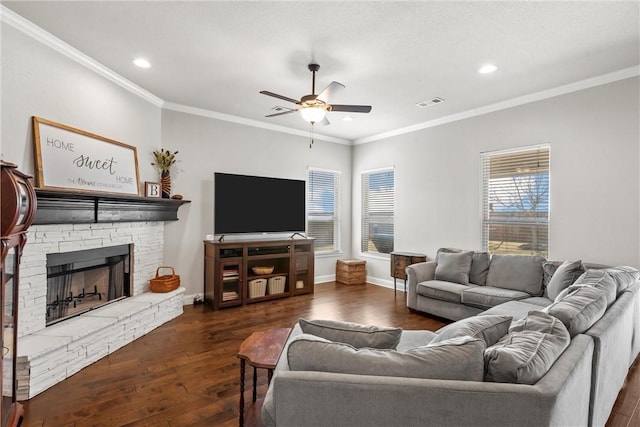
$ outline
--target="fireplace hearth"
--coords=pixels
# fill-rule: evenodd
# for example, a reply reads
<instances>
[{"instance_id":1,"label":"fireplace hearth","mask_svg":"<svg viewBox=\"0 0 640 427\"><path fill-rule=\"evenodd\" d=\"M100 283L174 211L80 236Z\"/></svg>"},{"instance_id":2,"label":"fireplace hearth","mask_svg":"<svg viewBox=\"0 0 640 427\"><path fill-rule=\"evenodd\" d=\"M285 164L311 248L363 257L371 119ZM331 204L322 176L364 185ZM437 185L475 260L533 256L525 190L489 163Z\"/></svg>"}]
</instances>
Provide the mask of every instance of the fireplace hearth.
<instances>
[{"instance_id":1,"label":"fireplace hearth","mask_svg":"<svg viewBox=\"0 0 640 427\"><path fill-rule=\"evenodd\" d=\"M46 327L110 303L131 296L131 256L133 249L131 244L125 244L99 248L60 253L47 254L47 284Z\"/></svg>"}]
</instances>

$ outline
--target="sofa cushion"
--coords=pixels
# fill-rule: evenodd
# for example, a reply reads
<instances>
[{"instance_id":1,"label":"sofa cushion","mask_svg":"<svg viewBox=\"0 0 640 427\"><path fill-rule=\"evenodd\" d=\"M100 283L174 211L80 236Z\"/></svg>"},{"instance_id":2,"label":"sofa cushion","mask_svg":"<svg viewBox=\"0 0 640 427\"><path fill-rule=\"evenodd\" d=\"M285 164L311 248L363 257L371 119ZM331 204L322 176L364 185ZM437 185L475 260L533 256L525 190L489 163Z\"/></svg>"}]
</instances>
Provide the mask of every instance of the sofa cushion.
<instances>
[{"instance_id":1,"label":"sofa cushion","mask_svg":"<svg viewBox=\"0 0 640 427\"><path fill-rule=\"evenodd\" d=\"M613 278L616 283L617 287L617 292L618 294L626 289L634 283L640 279L640 271L632 267L626 266L617 266L603 269L605 271Z\"/></svg>"},{"instance_id":2,"label":"sofa cushion","mask_svg":"<svg viewBox=\"0 0 640 427\"><path fill-rule=\"evenodd\" d=\"M356 348L366 347L384 349L395 349L400 341L402 330L401 328L376 326L370 325L363 325L355 323L332 320L308 320L300 318L299 322L302 332L324 338L331 341L339 342L349 344Z\"/></svg>"},{"instance_id":3,"label":"sofa cushion","mask_svg":"<svg viewBox=\"0 0 640 427\"><path fill-rule=\"evenodd\" d=\"M416 287L416 293L420 295L444 301L454 302L460 304L461 302L461 294L463 290L471 288L470 286L444 281L433 280L419 283Z\"/></svg>"},{"instance_id":4,"label":"sofa cushion","mask_svg":"<svg viewBox=\"0 0 640 427\"><path fill-rule=\"evenodd\" d=\"M514 328L494 345L485 350L485 381L516 383L533 385L546 374L556 360L570 344L570 337L565 327L558 321L545 313L533 311Z\"/></svg>"},{"instance_id":5,"label":"sofa cushion","mask_svg":"<svg viewBox=\"0 0 640 427\"><path fill-rule=\"evenodd\" d=\"M526 302L526 298L525 300L511 301L493 307L479 314L480 316L489 315L501 315L512 316L514 320L520 319L526 317L530 311L541 310L540 306Z\"/></svg>"},{"instance_id":6,"label":"sofa cushion","mask_svg":"<svg viewBox=\"0 0 640 427\"><path fill-rule=\"evenodd\" d=\"M560 320L568 330L571 337L585 332L602 317L607 308L607 297L605 291L591 286L586 286L574 285L570 287L567 295L562 297L556 302L543 310Z\"/></svg>"},{"instance_id":7,"label":"sofa cushion","mask_svg":"<svg viewBox=\"0 0 640 427\"><path fill-rule=\"evenodd\" d=\"M548 306L552 304L554 301L544 297L529 297L531 298L526 298L520 301L527 303L535 305L543 308Z\"/></svg>"},{"instance_id":8,"label":"sofa cushion","mask_svg":"<svg viewBox=\"0 0 640 427\"><path fill-rule=\"evenodd\" d=\"M513 321L509 329L509 333L527 331L536 331L555 335L562 334L562 331L566 331L566 327L556 318L543 311L537 310L532 310L523 318Z\"/></svg>"},{"instance_id":9,"label":"sofa cushion","mask_svg":"<svg viewBox=\"0 0 640 427\"><path fill-rule=\"evenodd\" d=\"M503 303L513 300L525 299L531 295L520 291L490 286L477 286L466 289L461 292L461 301L463 304L481 308L490 308Z\"/></svg>"},{"instance_id":10,"label":"sofa cushion","mask_svg":"<svg viewBox=\"0 0 640 427\"><path fill-rule=\"evenodd\" d=\"M542 294L543 272L542 266L544 258L537 256L513 255L506 255L496 254L492 256L486 284L490 286L515 290L525 292L533 296L538 296Z\"/></svg>"},{"instance_id":11,"label":"sofa cushion","mask_svg":"<svg viewBox=\"0 0 640 427\"><path fill-rule=\"evenodd\" d=\"M555 271L552 275L547 287L547 295L550 300L555 300L560 293L574 283L584 272L581 260L563 262Z\"/></svg>"},{"instance_id":12,"label":"sofa cushion","mask_svg":"<svg viewBox=\"0 0 640 427\"><path fill-rule=\"evenodd\" d=\"M469 283L482 286L486 284L486 279L490 263L490 256L489 252L480 252L474 251L473 253L471 267L469 274ZM436 256L436 260L440 253L454 253L467 252L463 250L455 248L439 248Z\"/></svg>"},{"instance_id":13,"label":"sofa cushion","mask_svg":"<svg viewBox=\"0 0 640 427\"><path fill-rule=\"evenodd\" d=\"M617 299L617 285L613 278L604 270L588 270L579 277L571 288L579 286L591 286L604 291L607 298L607 306L609 307ZM556 297L556 301L561 299L570 292L566 290Z\"/></svg>"},{"instance_id":14,"label":"sofa cushion","mask_svg":"<svg viewBox=\"0 0 640 427\"><path fill-rule=\"evenodd\" d=\"M437 280L453 282L460 284L465 284L469 283L469 272L470 272L473 253L471 252L449 253L443 252L438 254L435 272L435 279Z\"/></svg>"},{"instance_id":15,"label":"sofa cushion","mask_svg":"<svg viewBox=\"0 0 640 427\"><path fill-rule=\"evenodd\" d=\"M437 336L429 343L432 344L454 338L466 336L481 339L485 342L485 346L488 347L494 344L508 332L512 320L512 316L490 315L484 316L475 316L460 320L444 327L437 331Z\"/></svg>"},{"instance_id":16,"label":"sofa cushion","mask_svg":"<svg viewBox=\"0 0 640 427\"><path fill-rule=\"evenodd\" d=\"M347 344L333 342L311 335L303 334L292 339L287 349L287 360L291 370L329 372L350 374L456 380L483 381L483 355L485 346L482 340L469 337L461 337L411 349L404 352L367 348L357 349Z\"/></svg>"}]
</instances>

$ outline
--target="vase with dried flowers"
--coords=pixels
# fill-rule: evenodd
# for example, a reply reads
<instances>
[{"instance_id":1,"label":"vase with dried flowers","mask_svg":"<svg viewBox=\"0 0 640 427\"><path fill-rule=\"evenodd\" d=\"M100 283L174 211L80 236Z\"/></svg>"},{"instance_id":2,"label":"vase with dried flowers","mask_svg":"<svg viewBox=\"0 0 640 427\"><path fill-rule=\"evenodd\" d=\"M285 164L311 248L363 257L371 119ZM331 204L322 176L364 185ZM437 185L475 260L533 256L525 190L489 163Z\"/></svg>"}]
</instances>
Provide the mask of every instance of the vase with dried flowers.
<instances>
[{"instance_id":1,"label":"vase with dried flowers","mask_svg":"<svg viewBox=\"0 0 640 427\"><path fill-rule=\"evenodd\" d=\"M162 198L171 198L171 176L170 172L172 167L176 162L175 157L178 153L178 151L172 152L162 148L153 152L155 160L151 164L159 169L161 173L161 178L160 182L161 186Z\"/></svg>"}]
</instances>

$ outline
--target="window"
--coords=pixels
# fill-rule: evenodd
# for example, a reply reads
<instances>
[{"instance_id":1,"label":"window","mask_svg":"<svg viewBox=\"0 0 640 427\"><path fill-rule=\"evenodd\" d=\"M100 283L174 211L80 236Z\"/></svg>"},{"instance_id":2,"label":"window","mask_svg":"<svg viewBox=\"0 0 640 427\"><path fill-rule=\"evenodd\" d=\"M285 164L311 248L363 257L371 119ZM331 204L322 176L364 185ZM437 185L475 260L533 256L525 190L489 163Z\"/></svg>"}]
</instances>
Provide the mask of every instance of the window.
<instances>
[{"instance_id":1,"label":"window","mask_svg":"<svg viewBox=\"0 0 640 427\"><path fill-rule=\"evenodd\" d=\"M394 243L394 172L392 168L377 170L362 173L362 199L361 248L362 252L387 254L393 251Z\"/></svg>"},{"instance_id":2,"label":"window","mask_svg":"<svg viewBox=\"0 0 640 427\"><path fill-rule=\"evenodd\" d=\"M547 258L548 248L549 203L549 168L550 150L548 145L522 149L482 154L483 216L483 248L493 253L539 255Z\"/></svg>"},{"instance_id":3,"label":"window","mask_svg":"<svg viewBox=\"0 0 640 427\"><path fill-rule=\"evenodd\" d=\"M340 172L336 171L316 169L309 169L307 187L307 232L309 236L315 238L315 249L316 253L327 252L333 252L339 250L340 184Z\"/></svg>"}]
</instances>

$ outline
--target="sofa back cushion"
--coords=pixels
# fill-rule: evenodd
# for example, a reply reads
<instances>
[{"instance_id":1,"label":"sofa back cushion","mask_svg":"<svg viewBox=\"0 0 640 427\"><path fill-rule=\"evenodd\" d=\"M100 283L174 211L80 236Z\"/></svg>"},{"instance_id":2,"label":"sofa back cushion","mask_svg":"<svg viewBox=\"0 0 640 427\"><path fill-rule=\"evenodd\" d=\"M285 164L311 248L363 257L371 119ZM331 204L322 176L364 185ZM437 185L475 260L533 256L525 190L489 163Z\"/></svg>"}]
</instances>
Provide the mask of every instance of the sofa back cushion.
<instances>
[{"instance_id":1,"label":"sofa back cushion","mask_svg":"<svg viewBox=\"0 0 640 427\"><path fill-rule=\"evenodd\" d=\"M548 313L561 321L569 332L571 337L585 332L599 320L604 314L607 308L607 298L606 291L592 286L580 285L572 285L567 291L566 295L560 297L555 303L544 309Z\"/></svg>"},{"instance_id":2,"label":"sofa back cushion","mask_svg":"<svg viewBox=\"0 0 640 427\"><path fill-rule=\"evenodd\" d=\"M365 347L383 349L395 349L400 341L402 328L365 325L355 323L332 320L309 320L300 318L298 322L303 333L317 336L332 341L349 344L356 348L361 348Z\"/></svg>"},{"instance_id":3,"label":"sofa back cushion","mask_svg":"<svg viewBox=\"0 0 640 427\"><path fill-rule=\"evenodd\" d=\"M429 344L433 344L453 338L468 336L475 338L481 339L485 342L485 346L489 347L493 345L508 332L512 320L512 316L494 315L485 315L481 316L474 316L457 321L442 328L438 331L436 336Z\"/></svg>"},{"instance_id":4,"label":"sofa back cushion","mask_svg":"<svg viewBox=\"0 0 640 427\"><path fill-rule=\"evenodd\" d=\"M542 294L543 272L543 266L544 258L537 256L515 255L506 255L496 254L492 256L488 274L486 284L490 286L516 290L528 293L533 296L538 296Z\"/></svg>"},{"instance_id":5,"label":"sofa back cushion","mask_svg":"<svg viewBox=\"0 0 640 427\"><path fill-rule=\"evenodd\" d=\"M311 335L303 334L292 339L287 349L287 360L291 370L331 372L349 374L456 380L482 381L484 368L483 363L484 341L468 337L461 337L408 350L404 352L367 348L357 349L347 344L333 342Z\"/></svg>"},{"instance_id":6,"label":"sofa back cushion","mask_svg":"<svg viewBox=\"0 0 640 427\"><path fill-rule=\"evenodd\" d=\"M571 292L578 286L591 286L604 292L607 300L607 307L611 306L617 297L617 285L613 278L604 270L595 270L591 269L583 273L570 288L560 293L555 300L558 301Z\"/></svg>"},{"instance_id":7,"label":"sofa back cushion","mask_svg":"<svg viewBox=\"0 0 640 427\"><path fill-rule=\"evenodd\" d=\"M571 285L585 272L581 260L577 260L575 261L565 261L553 271L546 288L547 295L550 300L555 300L560 293ZM543 268L546 272L549 263L545 262Z\"/></svg>"},{"instance_id":8,"label":"sofa back cushion","mask_svg":"<svg viewBox=\"0 0 640 427\"><path fill-rule=\"evenodd\" d=\"M527 384L533 385L544 376L570 343L570 335L562 323L548 314L537 311L531 311L526 318L514 323L509 333L502 338L493 346L486 349L485 354L485 381Z\"/></svg>"},{"instance_id":9,"label":"sofa back cushion","mask_svg":"<svg viewBox=\"0 0 640 427\"><path fill-rule=\"evenodd\" d=\"M485 286L490 263L490 256L489 252L481 252L473 251L471 266L469 273L469 283L482 286ZM440 248L436 255L436 260L440 253L454 253L467 252L463 250L455 248Z\"/></svg>"},{"instance_id":10,"label":"sofa back cushion","mask_svg":"<svg viewBox=\"0 0 640 427\"><path fill-rule=\"evenodd\" d=\"M613 267L610 267L603 269L605 271L611 276L616 283L617 287L617 294L625 290L634 283L640 279L640 271L632 267L626 266L617 266Z\"/></svg>"},{"instance_id":11,"label":"sofa back cushion","mask_svg":"<svg viewBox=\"0 0 640 427\"><path fill-rule=\"evenodd\" d=\"M443 252L439 253L437 257L435 273L435 280L452 282L460 284L469 284L469 271L470 273L473 252L468 252L453 253Z\"/></svg>"}]
</instances>

